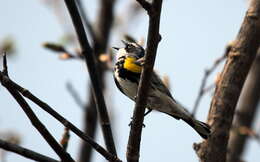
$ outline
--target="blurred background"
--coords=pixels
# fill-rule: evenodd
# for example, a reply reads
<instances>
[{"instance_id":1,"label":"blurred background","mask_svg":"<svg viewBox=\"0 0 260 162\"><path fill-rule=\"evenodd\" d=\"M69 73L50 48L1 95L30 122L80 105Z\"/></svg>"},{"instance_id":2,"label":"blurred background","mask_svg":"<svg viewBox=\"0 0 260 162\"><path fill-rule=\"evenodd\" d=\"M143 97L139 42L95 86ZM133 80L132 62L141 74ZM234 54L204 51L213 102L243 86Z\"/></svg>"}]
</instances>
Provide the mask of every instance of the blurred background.
<instances>
[{"instance_id":1,"label":"blurred background","mask_svg":"<svg viewBox=\"0 0 260 162\"><path fill-rule=\"evenodd\" d=\"M52 106L57 111L70 121L83 130L85 126L85 111L90 98L89 77L85 63L77 56L78 47L70 17L62 0L9 0L0 2L0 46L9 45L10 49L8 56L9 74L12 79ZM223 55L227 43L235 39L248 6L248 1L242 0L223 0L215 1L201 0L197 1L187 0L165 0L162 9L160 32L162 36L162 40L159 45L155 66L156 71L161 75L169 79L169 86L174 97L191 111L194 105L205 69L211 67L215 60ZM140 161L152 162L163 161L199 161L192 147L193 143L202 141L201 137L182 121L178 121L164 114L154 112L145 117L144 122L146 126L143 130L141 145ZM0 86L0 137L4 139L12 137L16 143L46 155L59 159L31 124L21 109L4 87ZM145 12L132 0L116 0L114 6L114 20L108 41L106 50L98 57L102 62L111 63L106 56L116 51L111 50L112 46L120 47L124 46L120 40L124 39L126 34L145 44L148 26L148 18ZM133 112L134 103L119 92L114 83L111 70L104 70L104 87L105 98L110 116L118 155L124 162L130 127L128 126ZM65 128L55 120L28 100L37 115L56 138L60 141ZM81 0L82 5L94 30L99 30L97 22L99 18L100 1ZM210 103L214 89L204 95L198 109L196 116L199 120L206 121ZM247 146L243 159L249 162L257 162L259 152L259 143L252 138ZM82 141L72 133L69 142L68 151L76 160L81 158ZM67 48L76 58L72 58L68 54L60 53L47 49L43 46L47 42L54 42ZM25 162L30 160L13 153L4 153L4 161L8 162L15 161ZM212 85L217 74L222 70L223 62L209 78L207 85ZM102 134L98 123L96 135L96 141L104 146ZM101 155L93 151L92 161L106 161ZM255 123L255 129L259 130L259 118ZM75 101L72 91L76 93L79 101ZM90 37L92 33L88 32L89 40L93 42Z\"/></svg>"}]
</instances>

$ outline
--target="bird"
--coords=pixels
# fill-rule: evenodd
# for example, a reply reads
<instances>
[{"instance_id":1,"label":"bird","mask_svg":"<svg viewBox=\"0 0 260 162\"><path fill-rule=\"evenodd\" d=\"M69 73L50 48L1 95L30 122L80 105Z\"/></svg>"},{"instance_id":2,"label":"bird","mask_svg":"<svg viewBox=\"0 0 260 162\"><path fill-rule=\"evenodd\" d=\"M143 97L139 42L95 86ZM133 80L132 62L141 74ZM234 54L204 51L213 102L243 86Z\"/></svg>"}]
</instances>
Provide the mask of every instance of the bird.
<instances>
[{"instance_id":1,"label":"bird","mask_svg":"<svg viewBox=\"0 0 260 162\"><path fill-rule=\"evenodd\" d=\"M129 98L134 101L136 100L137 91L143 66L145 63L144 54L145 56L145 50L142 46L135 42L130 42L122 40L124 47L120 48L116 47L112 47L117 50L115 64L114 63L113 74L114 80L117 87L121 92ZM151 110L155 110L169 115L178 120L181 119L193 128L202 138L207 139L210 135L211 131L209 125L205 123L195 119L187 110L187 109L174 99L168 88L165 85L158 75L154 71L152 72L151 81L150 79L151 84L147 99L147 103L146 107L148 110L145 115L150 114Z\"/></svg>"}]
</instances>

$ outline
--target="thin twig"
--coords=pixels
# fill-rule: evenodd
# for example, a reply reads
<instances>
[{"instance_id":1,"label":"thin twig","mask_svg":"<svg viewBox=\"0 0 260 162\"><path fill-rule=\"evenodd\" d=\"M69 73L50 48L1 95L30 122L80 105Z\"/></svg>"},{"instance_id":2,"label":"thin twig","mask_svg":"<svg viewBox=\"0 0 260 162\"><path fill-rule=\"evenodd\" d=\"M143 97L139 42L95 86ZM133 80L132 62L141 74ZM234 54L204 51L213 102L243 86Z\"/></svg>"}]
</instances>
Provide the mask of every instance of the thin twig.
<instances>
[{"instance_id":1,"label":"thin twig","mask_svg":"<svg viewBox=\"0 0 260 162\"><path fill-rule=\"evenodd\" d=\"M194 107L193 107L191 115L194 117L195 117L197 110L199 106L199 104L203 96L207 91L208 93L208 88L205 88L207 80L209 76L218 66L227 56L227 55L231 48L231 44L228 44L223 55L219 58L215 60L213 65L211 65L213 66L207 69L205 69L204 77L202 79L198 95L195 101ZM213 87L215 86L210 86L210 90Z\"/></svg>"},{"instance_id":2,"label":"thin twig","mask_svg":"<svg viewBox=\"0 0 260 162\"><path fill-rule=\"evenodd\" d=\"M70 156L59 144L55 139L50 133L47 129L40 121L34 113L28 104L24 99L19 93L18 91L12 88L5 85L5 83L2 84L5 86L9 92L14 98L21 107L26 114L27 116L30 120L32 124L39 132L46 141L56 153L61 159L63 161L67 161L74 162L74 161Z\"/></svg>"},{"instance_id":3,"label":"thin twig","mask_svg":"<svg viewBox=\"0 0 260 162\"><path fill-rule=\"evenodd\" d=\"M113 155L108 152L101 146L94 141L88 136L85 134L70 122L58 113L52 108L49 105L42 101L31 93L31 92L14 82L9 78L3 75L3 74L0 70L0 81L5 83L5 86L12 87L19 91L23 96L29 99L51 115L60 122L66 127L76 134L82 139L88 143L98 152L102 155L108 160L113 161L120 161L117 157Z\"/></svg>"},{"instance_id":4,"label":"thin twig","mask_svg":"<svg viewBox=\"0 0 260 162\"><path fill-rule=\"evenodd\" d=\"M83 60L84 58L76 51L73 53L69 52L63 45L57 43L49 42L45 42L43 45L43 47L54 52L59 55L59 58L64 60L73 59L78 59Z\"/></svg>"},{"instance_id":5,"label":"thin twig","mask_svg":"<svg viewBox=\"0 0 260 162\"><path fill-rule=\"evenodd\" d=\"M145 56L145 64L143 69L142 72L139 84L137 96L136 103L133 116L129 138L127 148L127 161L130 162L138 162L139 160L140 145L142 129L143 122L144 118L144 114L150 87L150 79L152 74L158 45L161 38L159 33L160 17L161 12L162 0L156 0L158 1L153 1L153 3L151 7L148 11L149 15L149 27L148 31L147 50Z\"/></svg>"},{"instance_id":6,"label":"thin twig","mask_svg":"<svg viewBox=\"0 0 260 162\"><path fill-rule=\"evenodd\" d=\"M68 144L70 137L70 132L69 128L65 127L64 130L64 134L63 132L62 139L61 138L60 143L64 149L65 150L67 150Z\"/></svg>"},{"instance_id":7,"label":"thin twig","mask_svg":"<svg viewBox=\"0 0 260 162\"><path fill-rule=\"evenodd\" d=\"M81 14L84 23L90 34L93 41L95 41L96 38L94 30L92 24L90 22L86 12L85 11L82 1L83 0L77 0L79 12L81 13L80 16Z\"/></svg>"},{"instance_id":8,"label":"thin twig","mask_svg":"<svg viewBox=\"0 0 260 162\"><path fill-rule=\"evenodd\" d=\"M85 106L82 100L77 92L74 88L72 84L69 82L67 82L66 85L66 87L68 91L74 100L75 102L80 108L84 109L84 105Z\"/></svg>"},{"instance_id":9,"label":"thin twig","mask_svg":"<svg viewBox=\"0 0 260 162\"><path fill-rule=\"evenodd\" d=\"M76 31L81 48L82 52L82 55L84 55L91 81L93 88L94 97L96 102L98 112L100 119L101 126L106 145L109 152L115 155L116 155L116 151L114 142L111 128L108 114L104 98L100 84L99 70L97 66L97 61L93 56L93 51L89 44L85 30L78 10L75 0L65 0L65 2L69 12Z\"/></svg>"},{"instance_id":10,"label":"thin twig","mask_svg":"<svg viewBox=\"0 0 260 162\"><path fill-rule=\"evenodd\" d=\"M34 126L46 141L56 153L60 158L63 161L74 162L74 161L71 157L59 144L47 129L44 125L38 118L32 110L28 103L25 100L21 95L14 87L10 86L6 83L4 78L8 78L8 69L6 55L3 55L3 72L0 71L0 80L1 84L5 87L14 98L23 110L33 126Z\"/></svg>"},{"instance_id":11,"label":"thin twig","mask_svg":"<svg viewBox=\"0 0 260 162\"><path fill-rule=\"evenodd\" d=\"M15 144L10 143L0 139L0 148L2 148L2 149L16 153L22 156L36 161L45 162L60 162L56 160L46 156L38 153L34 151L28 149Z\"/></svg>"},{"instance_id":12,"label":"thin twig","mask_svg":"<svg viewBox=\"0 0 260 162\"><path fill-rule=\"evenodd\" d=\"M216 84L215 82L213 83L212 83L208 86L203 89L203 92L204 94L209 92L211 90L215 88Z\"/></svg>"},{"instance_id":13,"label":"thin twig","mask_svg":"<svg viewBox=\"0 0 260 162\"><path fill-rule=\"evenodd\" d=\"M6 52L4 52L3 55L3 74L7 76L8 76L8 68L7 63Z\"/></svg>"}]
</instances>

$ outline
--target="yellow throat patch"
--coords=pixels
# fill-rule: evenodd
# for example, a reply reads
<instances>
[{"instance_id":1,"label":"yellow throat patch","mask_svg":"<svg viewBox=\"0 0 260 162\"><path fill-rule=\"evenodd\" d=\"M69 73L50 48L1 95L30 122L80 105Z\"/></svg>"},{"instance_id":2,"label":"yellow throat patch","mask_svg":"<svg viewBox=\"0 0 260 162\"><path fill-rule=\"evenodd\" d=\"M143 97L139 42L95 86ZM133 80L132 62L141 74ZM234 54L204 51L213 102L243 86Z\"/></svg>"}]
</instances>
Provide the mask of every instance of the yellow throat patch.
<instances>
[{"instance_id":1,"label":"yellow throat patch","mask_svg":"<svg viewBox=\"0 0 260 162\"><path fill-rule=\"evenodd\" d=\"M141 73L142 67L138 65L135 63L136 59L136 58L131 57L127 57L124 62L124 65L123 65L125 69L127 69L129 71L136 73Z\"/></svg>"}]
</instances>

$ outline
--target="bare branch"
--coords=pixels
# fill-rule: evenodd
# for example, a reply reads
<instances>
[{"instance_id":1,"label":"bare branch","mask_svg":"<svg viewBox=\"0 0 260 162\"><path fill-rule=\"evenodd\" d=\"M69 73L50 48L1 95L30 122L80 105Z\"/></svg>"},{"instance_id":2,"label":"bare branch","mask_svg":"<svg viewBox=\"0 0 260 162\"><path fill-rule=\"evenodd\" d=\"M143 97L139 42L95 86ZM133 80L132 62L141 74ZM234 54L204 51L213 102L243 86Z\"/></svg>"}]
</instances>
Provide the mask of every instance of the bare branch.
<instances>
[{"instance_id":1,"label":"bare branch","mask_svg":"<svg viewBox=\"0 0 260 162\"><path fill-rule=\"evenodd\" d=\"M7 61L6 54L4 51L3 56L3 74L7 76L8 76L8 70Z\"/></svg>"},{"instance_id":2,"label":"bare branch","mask_svg":"<svg viewBox=\"0 0 260 162\"><path fill-rule=\"evenodd\" d=\"M60 143L64 149L65 150L67 150L68 144L70 137L70 132L69 128L65 127L64 130L64 134L63 132L62 139L61 138Z\"/></svg>"},{"instance_id":3,"label":"bare branch","mask_svg":"<svg viewBox=\"0 0 260 162\"><path fill-rule=\"evenodd\" d=\"M155 59L158 45L161 38L159 33L160 17L161 12L162 0L158 0L153 2L152 7L154 9L150 10L154 13L150 14L149 15L149 26L148 33L147 50L145 56L145 62L146 62L142 71L142 72L139 84L137 96L136 103L133 116L129 138L127 148L127 161L130 162L138 162L139 160L140 145L142 129L143 122L144 118L144 114L147 101L147 99L150 87L150 80L153 69Z\"/></svg>"},{"instance_id":4,"label":"bare branch","mask_svg":"<svg viewBox=\"0 0 260 162\"><path fill-rule=\"evenodd\" d=\"M101 60L102 54L106 53L108 43L111 29L113 25L114 17L114 8L116 0L100 0L99 10L95 19L95 29L93 25L89 24L89 22L86 17L86 14L83 9L79 3L79 8L82 18L89 30L93 41L93 46L94 56L97 60L97 65L100 70L100 85L103 92L106 86L105 79L104 75L107 69L109 71L109 65L107 61L105 62ZM94 96L92 90L92 88L88 88L88 92L89 96L87 105L85 106L84 125L84 130L89 136L94 138L96 133L97 125L97 119L98 119L97 115L96 104L94 100ZM87 143L83 143L81 147L80 154L80 162L91 162L92 149ZM77 2L81 2L81 0ZM91 87L91 85L88 86Z\"/></svg>"},{"instance_id":5,"label":"bare branch","mask_svg":"<svg viewBox=\"0 0 260 162\"><path fill-rule=\"evenodd\" d=\"M22 156L36 161L47 162L59 162L56 160L51 158L44 155L40 154L36 152L25 148L18 145L7 142L0 139L0 148L16 153Z\"/></svg>"},{"instance_id":6,"label":"bare branch","mask_svg":"<svg viewBox=\"0 0 260 162\"><path fill-rule=\"evenodd\" d=\"M253 123L255 116L256 118L257 106L259 102L260 92L260 53L259 53L256 58L251 68L244 85L237 105L235 116L233 122L232 128L230 133L230 137L228 145L228 150L227 161L230 162L235 162L239 161L242 156L243 152L244 152L248 137L249 136L257 137L258 136L253 136L257 133L253 133L252 128Z\"/></svg>"},{"instance_id":7,"label":"bare branch","mask_svg":"<svg viewBox=\"0 0 260 162\"><path fill-rule=\"evenodd\" d=\"M209 139L199 144L194 145L201 162L219 162L226 161L227 147L229 136L230 129L232 124L235 108L240 94L245 80L251 66L255 58L260 42L260 0L252 0L248 10L246 14L238 35L232 46L231 50L228 54L228 57L215 91L208 117L208 124L211 125L211 131L212 133Z\"/></svg>"},{"instance_id":8,"label":"bare branch","mask_svg":"<svg viewBox=\"0 0 260 162\"><path fill-rule=\"evenodd\" d=\"M66 60L69 59L78 59L82 60L84 59L82 55L76 51L73 53L69 52L63 45L56 43L49 42L45 42L43 45L43 47L52 51L58 54L60 59Z\"/></svg>"},{"instance_id":9,"label":"bare branch","mask_svg":"<svg viewBox=\"0 0 260 162\"><path fill-rule=\"evenodd\" d=\"M24 97L26 97L43 109L43 110L47 112L60 122L66 127L68 128L76 134L82 139L88 143L98 152L102 155L108 160L113 161L120 161L117 157L113 155L108 152L101 146L94 141L88 136L86 135L69 121L59 114L52 108L49 105L42 101L31 93L31 92L17 84L11 80L7 77L2 74L2 72L0 72L0 81L5 83L5 86L7 86L19 91Z\"/></svg>"},{"instance_id":10,"label":"bare branch","mask_svg":"<svg viewBox=\"0 0 260 162\"><path fill-rule=\"evenodd\" d=\"M56 153L60 158L63 161L74 162L74 161L71 157L59 144L47 129L41 122L32 110L29 105L21 95L14 87L10 86L8 86L8 82L5 81L8 80L8 72L7 59L5 53L3 56L3 72L0 71L0 80L1 84L5 87L14 98L23 110L29 119L31 123L38 131L46 141Z\"/></svg>"},{"instance_id":11,"label":"bare branch","mask_svg":"<svg viewBox=\"0 0 260 162\"><path fill-rule=\"evenodd\" d=\"M19 93L18 91L11 87L6 84L2 77L0 79L2 84L10 93L21 107L27 116L30 120L32 124L38 131L46 141L57 154L63 161L69 161L74 162L74 161L66 151L64 151L64 150L50 133L47 129L40 121L36 115L34 113L28 104L24 99ZM2 74L2 72L0 72L1 76Z\"/></svg>"},{"instance_id":12,"label":"bare branch","mask_svg":"<svg viewBox=\"0 0 260 162\"><path fill-rule=\"evenodd\" d=\"M40 154L36 152L25 148L15 144L8 142L4 141L0 139L0 146L1 148L6 150L9 151L16 153L22 156L33 160L45 162L59 162L56 160L51 158L44 155Z\"/></svg>"},{"instance_id":13,"label":"bare branch","mask_svg":"<svg viewBox=\"0 0 260 162\"><path fill-rule=\"evenodd\" d=\"M195 115L199 106L200 100L201 102L202 97L205 93L206 91L207 93L207 89L205 88L207 80L209 76L217 67L226 57L231 48L231 44L228 44L225 51L224 55L217 59L215 61L211 68L206 69L204 74L204 78L203 76L199 91L198 95L195 101L194 108L193 106L192 114L191 114L194 118L195 116Z\"/></svg>"},{"instance_id":14,"label":"bare branch","mask_svg":"<svg viewBox=\"0 0 260 162\"><path fill-rule=\"evenodd\" d=\"M67 49L64 49L66 48L62 45L57 43L48 42L44 42L46 43L43 43L43 47L50 50L54 52L64 53L68 53Z\"/></svg>"},{"instance_id":15,"label":"bare branch","mask_svg":"<svg viewBox=\"0 0 260 162\"><path fill-rule=\"evenodd\" d=\"M66 87L68 91L71 95L75 102L80 108L84 109L84 104L76 90L74 89L73 85L69 82L67 82Z\"/></svg>"},{"instance_id":16,"label":"bare branch","mask_svg":"<svg viewBox=\"0 0 260 162\"><path fill-rule=\"evenodd\" d=\"M149 14L151 10L152 6L150 3L145 0L136 0L147 12Z\"/></svg>"},{"instance_id":17,"label":"bare branch","mask_svg":"<svg viewBox=\"0 0 260 162\"><path fill-rule=\"evenodd\" d=\"M82 0L77 0L79 12L82 13L79 15L81 15L85 25L89 32L93 41L95 41L96 38L94 30L92 24L90 22L86 12L85 11L84 7L82 3Z\"/></svg>"},{"instance_id":18,"label":"bare branch","mask_svg":"<svg viewBox=\"0 0 260 162\"><path fill-rule=\"evenodd\" d=\"M108 151L116 156L116 151L114 142L111 128L109 118L106 107L104 97L103 95L100 81L99 70L95 59L93 55L93 51L89 44L80 15L76 4L74 0L65 0L65 2L69 12L76 31L82 51L82 53L85 57L85 60L87 64L88 71L90 75L91 82L93 86L93 90L94 96L97 106L98 113L100 118L100 121L105 141Z\"/></svg>"}]
</instances>

